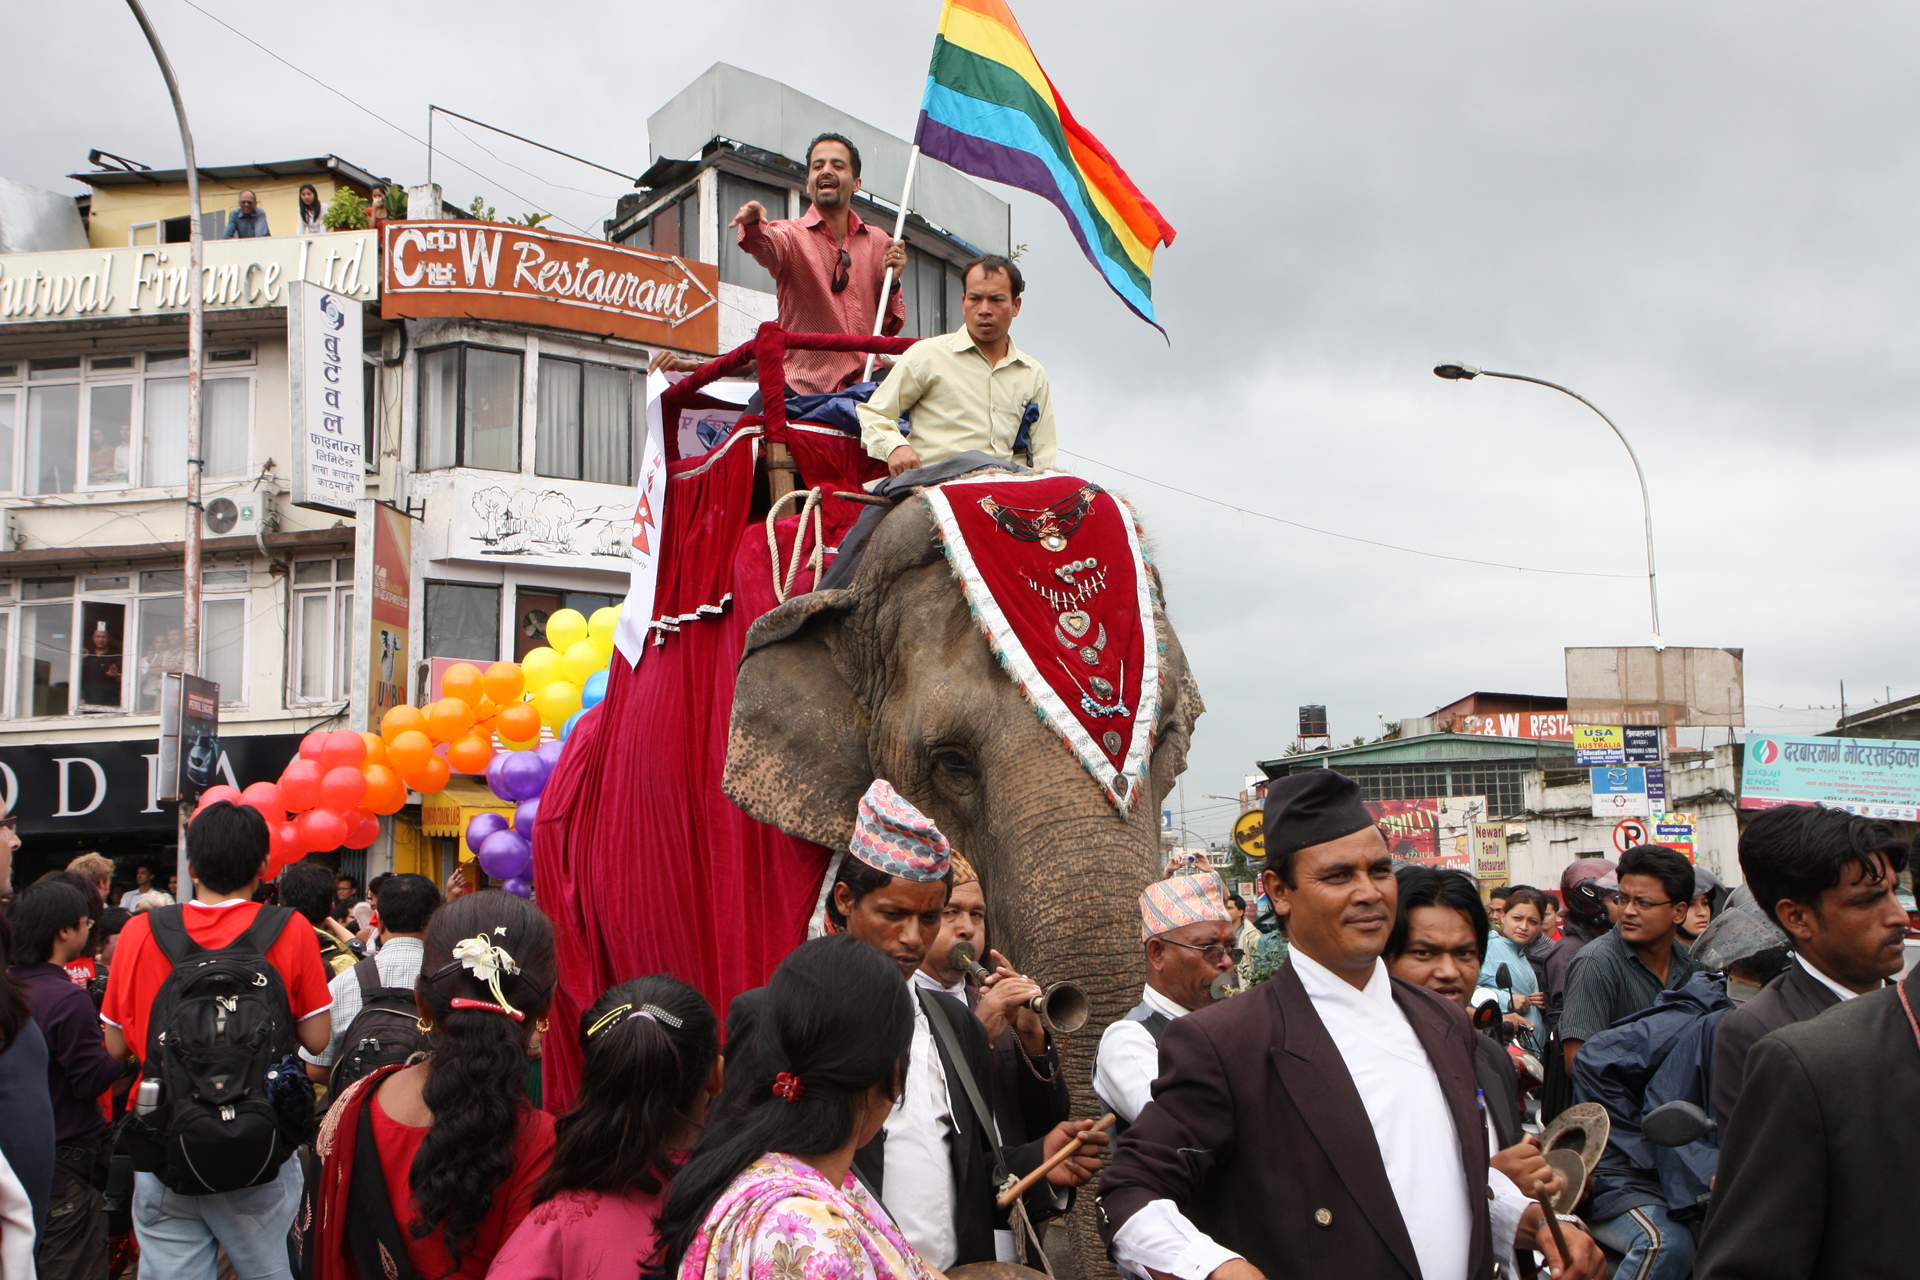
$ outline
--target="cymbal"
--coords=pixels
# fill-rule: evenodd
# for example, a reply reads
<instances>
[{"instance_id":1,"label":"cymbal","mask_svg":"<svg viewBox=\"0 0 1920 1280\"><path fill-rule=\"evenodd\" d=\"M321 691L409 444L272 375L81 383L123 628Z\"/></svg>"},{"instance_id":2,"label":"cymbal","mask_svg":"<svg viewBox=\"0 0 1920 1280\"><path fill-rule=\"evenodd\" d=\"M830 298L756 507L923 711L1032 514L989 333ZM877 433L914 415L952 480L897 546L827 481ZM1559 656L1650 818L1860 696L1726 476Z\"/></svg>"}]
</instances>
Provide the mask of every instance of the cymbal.
<instances>
[{"instance_id":1,"label":"cymbal","mask_svg":"<svg viewBox=\"0 0 1920 1280\"><path fill-rule=\"evenodd\" d=\"M1596 1103L1578 1103L1569 1107L1551 1122L1540 1136L1541 1149L1555 1166L1567 1175L1568 1187L1555 1200L1557 1211L1567 1212L1584 1197L1586 1182L1606 1150L1611 1128L1610 1118L1604 1107ZM1563 1162L1552 1159L1558 1151L1576 1158Z\"/></svg>"}]
</instances>

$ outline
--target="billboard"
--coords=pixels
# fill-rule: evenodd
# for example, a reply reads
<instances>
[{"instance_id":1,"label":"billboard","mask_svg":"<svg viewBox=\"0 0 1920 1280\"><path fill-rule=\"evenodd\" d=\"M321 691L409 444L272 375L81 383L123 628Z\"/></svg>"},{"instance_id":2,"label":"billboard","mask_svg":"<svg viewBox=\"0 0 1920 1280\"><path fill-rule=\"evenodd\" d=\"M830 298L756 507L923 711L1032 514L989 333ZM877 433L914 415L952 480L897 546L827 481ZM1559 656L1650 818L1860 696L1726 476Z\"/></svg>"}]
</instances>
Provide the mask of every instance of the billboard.
<instances>
[{"instance_id":1,"label":"billboard","mask_svg":"<svg viewBox=\"0 0 1920 1280\"><path fill-rule=\"evenodd\" d=\"M1740 800L1741 809L1762 809L1790 803L1820 804L1879 819L1913 822L1920 819L1920 742L1874 739L1794 737L1749 733L1746 738Z\"/></svg>"},{"instance_id":2,"label":"billboard","mask_svg":"<svg viewBox=\"0 0 1920 1280\"><path fill-rule=\"evenodd\" d=\"M1371 800L1365 802L1394 856L1408 861L1473 871L1472 828L1488 814L1485 796Z\"/></svg>"},{"instance_id":3,"label":"billboard","mask_svg":"<svg viewBox=\"0 0 1920 1280\"><path fill-rule=\"evenodd\" d=\"M287 290L291 452L290 501L294 506L354 516L364 488L363 307L354 299L307 282L292 281Z\"/></svg>"},{"instance_id":4,"label":"billboard","mask_svg":"<svg viewBox=\"0 0 1920 1280\"><path fill-rule=\"evenodd\" d=\"M409 669L410 577L412 550L412 518L390 505L363 498L357 514L353 616L353 668L351 674L350 727L376 732L387 710L407 702L407 673Z\"/></svg>"},{"instance_id":5,"label":"billboard","mask_svg":"<svg viewBox=\"0 0 1920 1280\"><path fill-rule=\"evenodd\" d=\"M1454 716L1449 725L1450 732L1502 737L1565 741L1572 737L1572 726L1565 711L1545 712L1490 712L1482 714Z\"/></svg>"},{"instance_id":6,"label":"billboard","mask_svg":"<svg viewBox=\"0 0 1920 1280\"><path fill-rule=\"evenodd\" d=\"M1744 726L1743 649L1622 647L1565 648L1569 719L1576 725Z\"/></svg>"}]
</instances>

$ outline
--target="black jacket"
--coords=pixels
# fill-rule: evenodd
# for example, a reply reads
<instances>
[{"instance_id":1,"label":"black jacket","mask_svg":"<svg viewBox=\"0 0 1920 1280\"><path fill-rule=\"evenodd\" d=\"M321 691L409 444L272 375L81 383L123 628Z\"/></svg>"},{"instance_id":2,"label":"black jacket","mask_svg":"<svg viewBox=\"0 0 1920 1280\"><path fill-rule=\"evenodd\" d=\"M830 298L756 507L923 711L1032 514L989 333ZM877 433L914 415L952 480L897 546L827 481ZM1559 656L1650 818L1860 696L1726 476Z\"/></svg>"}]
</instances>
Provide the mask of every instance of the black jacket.
<instances>
[{"instance_id":1,"label":"black jacket","mask_svg":"<svg viewBox=\"0 0 1920 1280\"><path fill-rule=\"evenodd\" d=\"M1485 1099L1487 1113L1499 1149L1504 1150L1520 1142L1524 1136L1518 1092L1517 1074L1512 1059L1505 1046L1486 1035L1476 1035L1474 1069L1475 1080Z\"/></svg>"},{"instance_id":2,"label":"black jacket","mask_svg":"<svg viewBox=\"0 0 1920 1280\"><path fill-rule=\"evenodd\" d=\"M1752 1047L1745 1064L1746 1081L1723 1136L1714 1196L1694 1268L1697 1280L1872 1280L1912 1277L1918 1269L1907 1237L1914 1190L1920 1179L1920 1047L1898 990L1887 988L1835 1006L1816 1017L1772 1032ZM1920 989L1910 974L1904 985L1909 999L1920 1005Z\"/></svg>"},{"instance_id":3,"label":"black jacket","mask_svg":"<svg viewBox=\"0 0 1920 1280\"><path fill-rule=\"evenodd\" d=\"M1740 1094L1746 1059L1755 1043L1774 1030L1812 1018L1841 1001L1835 993L1808 973L1798 961L1790 961L1786 969L1743 1005L1725 1015L1715 1035L1712 1081L1711 1114L1722 1130L1729 1124Z\"/></svg>"},{"instance_id":4,"label":"black jacket","mask_svg":"<svg viewBox=\"0 0 1920 1280\"><path fill-rule=\"evenodd\" d=\"M994 1135L983 1131L975 1121L964 1087L938 1035L933 1038L946 1075L956 1135L949 1149L955 1188L955 1228L957 1251L955 1265L996 1260L993 1232L1008 1227L1008 1213L995 1207ZM950 995L930 992L935 1007L946 1014L976 1080L994 1108L990 1086L992 1053L982 1024L961 1001ZM755 988L736 997L730 1007L727 1022L728 1081L744 1081L758 1074L750 1068L753 1038L766 988ZM854 1168L864 1186L885 1204L883 1132L855 1153ZM1044 1129L1037 1138L999 1150L1006 1170L1021 1177L1042 1163ZM1037 1225L1060 1215L1053 1202L1050 1186L1042 1179L1023 1199L1029 1218ZM1010 1127L1007 1119L999 1121L1003 1134Z\"/></svg>"}]
</instances>

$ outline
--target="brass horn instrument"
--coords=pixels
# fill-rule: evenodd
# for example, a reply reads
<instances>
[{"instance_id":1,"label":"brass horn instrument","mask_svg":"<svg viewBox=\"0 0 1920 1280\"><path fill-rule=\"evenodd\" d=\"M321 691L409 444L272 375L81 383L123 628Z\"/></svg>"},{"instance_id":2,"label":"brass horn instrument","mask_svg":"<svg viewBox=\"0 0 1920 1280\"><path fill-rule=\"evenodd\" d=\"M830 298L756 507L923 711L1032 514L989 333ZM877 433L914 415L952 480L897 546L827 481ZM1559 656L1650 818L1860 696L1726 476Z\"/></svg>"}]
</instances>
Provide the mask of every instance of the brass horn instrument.
<instances>
[{"instance_id":1,"label":"brass horn instrument","mask_svg":"<svg viewBox=\"0 0 1920 1280\"><path fill-rule=\"evenodd\" d=\"M1090 1005L1082 988L1069 980L1049 985L1027 1005L1039 1018L1046 1030L1055 1035L1071 1035L1081 1030L1087 1023L1090 1013ZM949 950L947 966L983 980L993 973L979 963L974 948L966 942L958 942Z\"/></svg>"}]
</instances>

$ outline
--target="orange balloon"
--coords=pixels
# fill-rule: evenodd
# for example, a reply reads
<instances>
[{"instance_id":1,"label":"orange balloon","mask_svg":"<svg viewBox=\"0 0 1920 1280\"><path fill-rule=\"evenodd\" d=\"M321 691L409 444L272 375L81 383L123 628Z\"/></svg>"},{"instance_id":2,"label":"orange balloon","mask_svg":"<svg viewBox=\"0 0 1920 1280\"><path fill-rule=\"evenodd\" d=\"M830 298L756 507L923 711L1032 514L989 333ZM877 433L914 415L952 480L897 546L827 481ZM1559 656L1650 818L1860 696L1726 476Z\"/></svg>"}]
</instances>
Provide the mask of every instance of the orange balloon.
<instances>
[{"instance_id":1,"label":"orange balloon","mask_svg":"<svg viewBox=\"0 0 1920 1280\"><path fill-rule=\"evenodd\" d=\"M484 677L484 686L487 697L497 704L502 706L519 699L524 690L524 677L517 662L495 662L487 668Z\"/></svg>"},{"instance_id":2,"label":"orange balloon","mask_svg":"<svg viewBox=\"0 0 1920 1280\"><path fill-rule=\"evenodd\" d=\"M427 735L437 743L451 742L466 735L474 725L474 708L458 698L443 698L426 709Z\"/></svg>"},{"instance_id":3,"label":"orange balloon","mask_svg":"<svg viewBox=\"0 0 1920 1280\"><path fill-rule=\"evenodd\" d=\"M386 742L380 735L370 732L362 731L360 735L367 747L364 766L386 765L387 761Z\"/></svg>"},{"instance_id":4,"label":"orange balloon","mask_svg":"<svg viewBox=\"0 0 1920 1280\"><path fill-rule=\"evenodd\" d=\"M426 733L410 729L389 741L387 750L390 766L404 778L409 780L426 766L428 760L433 758L433 743Z\"/></svg>"},{"instance_id":5,"label":"orange balloon","mask_svg":"<svg viewBox=\"0 0 1920 1280\"><path fill-rule=\"evenodd\" d=\"M425 796L443 791L450 781L451 771L446 760L439 756L430 754L424 767L405 776L406 785Z\"/></svg>"},{"instance_id":6,"label":"orange balloon","mask_svg":"<svg viewBox=\"0 0 1920 1280\"><path fill-rule=\"evenodd\" d=\"M484 773L493 755L492 738L473 731L449 744L446 759L452 771L467 774Z\"/></svg>"},{"instance_id":7,"label":"orange balloon","mask_svg":"<svg viewBox=\"0 0 1920 1280\"><path fill-rule=\"evenodd\" d=\"M496 719L496 730L503 741L522 742L539 739L541 724L539 714L531 704L517 702L502 708Z\"/></svg>"},{"instance_id":8,"label":"orange balloon","mask_svg":"<svg viewBox=\"0 0 1920 1280\"><path fill-rule=\"evenodd\" d=\"M381 723L380 734L390 745L399 734L411 731L426 732L426 719L419 709L405 705L390 708L384 715Z\"/></svg>"},{"instance_id":9,"label":"orange balloon","mask_svg":"<svg viewBox=\"0 0 1920 1280\"><path fill-rule=\"evenodd\" d=\"M441 686L444 697L457 699L471 706L476 706L484 695L484 675L476 665L462 662L452 665L441 676Z\"/></svg>"},{"instance_id":10,"label":"orange balloon","mask_svg":"<svg viewBox=\"0 0 1920 1280\"><path fill-rule=\"evenodd\" d=\"M366 768L367 790L363 805L372 813L386 815L394 813L404 806L406 799L406 788L394 770L384 765L373 765Z\"/></svg>"}]
</instances>

